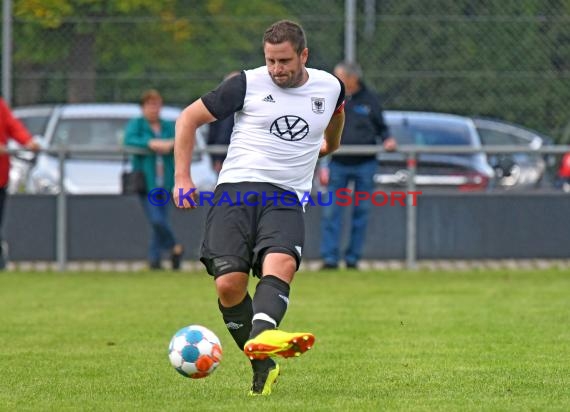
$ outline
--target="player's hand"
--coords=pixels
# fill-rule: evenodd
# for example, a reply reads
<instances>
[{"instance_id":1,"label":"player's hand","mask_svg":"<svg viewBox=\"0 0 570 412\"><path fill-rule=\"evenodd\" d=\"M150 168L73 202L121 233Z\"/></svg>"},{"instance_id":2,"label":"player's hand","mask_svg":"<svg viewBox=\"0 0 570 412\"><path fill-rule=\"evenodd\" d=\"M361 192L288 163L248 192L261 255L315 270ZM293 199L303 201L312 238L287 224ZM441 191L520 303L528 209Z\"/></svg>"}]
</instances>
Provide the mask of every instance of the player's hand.
<instances>
[{"instance_id":1,"label":"player's hand","mask_svg":"<svg viewBox=\"0 0 570 412\"><path fill-rule=\"evenodd\" d=\"M196 187L194 183L190 177L185 178L176 178L173 190L172 197L174 204L177 208L184 209L193 209L197 208L198 204L198 195Z\"/></svg>"}]
</instances>

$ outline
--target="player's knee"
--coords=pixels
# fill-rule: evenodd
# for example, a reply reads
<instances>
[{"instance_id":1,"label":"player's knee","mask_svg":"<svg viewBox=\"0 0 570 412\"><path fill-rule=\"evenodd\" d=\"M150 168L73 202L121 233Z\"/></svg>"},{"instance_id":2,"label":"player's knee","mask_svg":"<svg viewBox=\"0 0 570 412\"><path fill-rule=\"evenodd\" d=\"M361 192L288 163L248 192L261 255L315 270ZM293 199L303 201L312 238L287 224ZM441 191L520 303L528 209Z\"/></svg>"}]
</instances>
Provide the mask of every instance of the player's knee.
<instances>
[{"instance_id":1,"label":"player's knee","mask_svg":"<svg viewBox=\"0 0 570 412\"><path fill-rule=\"evenodd\" d=\"M299 263L297 256L289 250L284 248L269 248L266 252L263 258L263 273L286 276L291 278L298 269Z\"/></svg>"},{"instance_id":2,"label":"player's knee","mask_svg":"<svg viewBox=\"0 0 570 412\"><path fill-rule=\"evenodd\" d=\"M297 261L294 256L289 255L285 255L281 254L276 260L276 264L281 267L283 268L284 272L289 273L295 273L297 270L298 264L297 266Z\"/></svg>"},{"instance_id":3,"label":"player's knee","mask_svg":"<svg viewBox=\"0 0 570 412\"><path fill-rule=\"evenodd\" d=\"M228 307L234 306L240 303L244 298L247 292L247 276L242 273L233 273L216 277L216 288L219 299L223 306Z\"/></svg>"},{"instance_id":4,"label":"player's knee","mask_svg":"<svg viewBox=\"0 0 570 412\"><path fill-rule=\"evenodd\" d=\"M248 278L250 269L248 263L237 257L233 256L225 256L208 259L202 259L206 264L209 273L214 276L215 280L217 293L223 305L227 307L236 305L242 301L247 291Z\"/></svg>"}]
</instances>

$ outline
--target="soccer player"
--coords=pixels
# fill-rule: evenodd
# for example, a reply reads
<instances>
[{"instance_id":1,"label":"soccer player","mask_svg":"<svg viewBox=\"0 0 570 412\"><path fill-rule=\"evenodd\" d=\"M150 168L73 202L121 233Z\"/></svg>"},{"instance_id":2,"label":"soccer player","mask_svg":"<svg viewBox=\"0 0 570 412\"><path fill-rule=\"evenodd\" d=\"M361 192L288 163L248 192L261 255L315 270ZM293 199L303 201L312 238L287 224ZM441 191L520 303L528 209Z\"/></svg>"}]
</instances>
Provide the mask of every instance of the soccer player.
<instances>
[{"instance_id":1,"label":"soccer player","mask_svg":"<svg viewBox=\"0 0 570 412\"><path fill-rule=\"evenodd\" d=\"M341 81L327 72L306 67L308 52L304 30L296 23L287 20L274 23L264 32L263 45L266 65L239 74L224 81L215 89L194 102L183 111L176 123L175 146L175 181L173 200L179 208L195 208L195 186L189 173L196 131L200 125L234 115L235 121L227 156L220 173L211 208L208 213L200 259L215 282L220 310L230 334L251 361L254 374L250 395L268 395L279 373L279 366L272 357L296 357L311 348L316 338L310 333L289 333L278 329L288 307L290 285L300 265L304 240L303 194L310 192L314 170L318 157L331 153L339 147L344 121L344 87ZM249 271L259 278L253 300L248 293ZM285 200L291 194L296 201Z\"/></svg>"}]
</instances>

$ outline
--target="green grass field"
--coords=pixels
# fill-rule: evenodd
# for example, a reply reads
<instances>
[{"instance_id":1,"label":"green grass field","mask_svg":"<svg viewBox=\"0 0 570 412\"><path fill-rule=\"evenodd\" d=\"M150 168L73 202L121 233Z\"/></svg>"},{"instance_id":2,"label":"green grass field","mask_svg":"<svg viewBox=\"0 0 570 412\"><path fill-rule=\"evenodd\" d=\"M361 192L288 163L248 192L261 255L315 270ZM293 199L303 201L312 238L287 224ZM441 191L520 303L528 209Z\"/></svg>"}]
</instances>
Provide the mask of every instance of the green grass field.
<instances>
[{"instance_id":1,"label":"green grass field","mask_svg":"<svg viewBox=\"0 0 570 412\"><path fill-rule=\"evenodd\" d=\"M247 397L251 378L248 362L235 345L219 316L212 281L204 273L0 273L0 410L97 411L307 411L369 411L390 410L413 411L533 411L568 410L570 406L570 272L552 271L483 271L452 273L413 272L326 272L298 274L292 290L290 309L281 326L286 330L313 331L318 339L313 350L298 359L282 360L282 374L271 397ZM166 351L171 336L181 327L194 323L206 325L219 335L224 348L224 360L213 376L196 381L183 378L170 366Z\"/></svg>"}]
</instances>

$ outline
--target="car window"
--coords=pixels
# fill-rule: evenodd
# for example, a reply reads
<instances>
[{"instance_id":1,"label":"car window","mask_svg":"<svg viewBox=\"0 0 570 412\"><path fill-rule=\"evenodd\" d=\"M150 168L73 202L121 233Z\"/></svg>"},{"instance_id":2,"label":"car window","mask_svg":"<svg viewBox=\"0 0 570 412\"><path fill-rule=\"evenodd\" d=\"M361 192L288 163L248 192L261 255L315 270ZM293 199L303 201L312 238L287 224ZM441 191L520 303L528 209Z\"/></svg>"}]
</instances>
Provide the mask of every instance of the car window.
<instances>
[{"instance_id":1,"label":"car window","mask_svg":"<svg viewBox=\"0 0 570 412\"><path fill-rule=\"evenodd\" d=\"M52 145L57 146L66 146L70 145L74 146L97 147L115 147L121 145L124 133L124 128L129 119L98 119L91 118L87 119L62 119L58 124L54 133L54 137L52 141Z\"/></svg>"},{"instance_id":2,"label":"car window","mask_svg":"<svg viewBox=\"0 0 570 412\"><path fill-rule=\"evenodd\" d=\"M51 144L53 147L64 146L80 146L88 148L113 148L122 147L125 126L129 119L103 119L90 118L86 119L62 119L58 124L54 133ZM201 134L197 141L197 148L203 148L203 135L204 131L203 126L197 131ZM202 155L196 150L193 154L193 161L198 162L202 160Z\"/></svg>"},{"instance_id":3,"label":"car window","mask_svg":"<svg viewBox=\"0 0 570 412\"><path fill-rule=\"evenodd\" d=\"M48 120L49 120L49 116L31 116L27 117L20 117L19 119L25 126L28 131L33 135L44 135Z\"/></svg>"},{"instance_id":4,"label":"car window","mask_svg":"<svg viewBox=\"0 0 570 412\"><path fill-rule=\"evenodd\" d=\"M444 146L451 145L472 145L472 141L470 135L468 127L464 124L452 122L443 122L416 120L411 121L405 120L399 123L389 125L392 134L400 145Z\"/></svg>"},{"instance_id":5,"label":"car window","mask_svg":"<svg viewBox=\"0 0 570 412\"><path fill-rule=\"evenodd\" d=\"M482 144L485 145L527 145L529 144L528 140L524 141L520 138L509 133L482 127L478 127L477 130L480 136Z\"/></svg>"}]
</instances>

